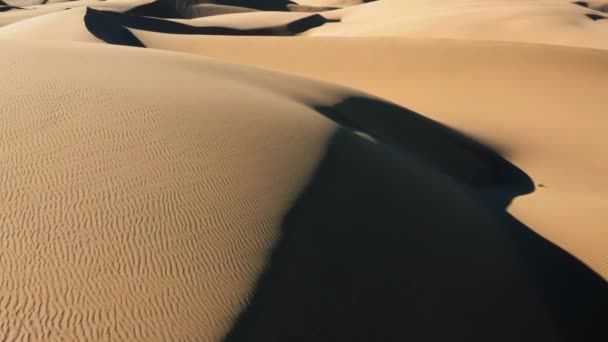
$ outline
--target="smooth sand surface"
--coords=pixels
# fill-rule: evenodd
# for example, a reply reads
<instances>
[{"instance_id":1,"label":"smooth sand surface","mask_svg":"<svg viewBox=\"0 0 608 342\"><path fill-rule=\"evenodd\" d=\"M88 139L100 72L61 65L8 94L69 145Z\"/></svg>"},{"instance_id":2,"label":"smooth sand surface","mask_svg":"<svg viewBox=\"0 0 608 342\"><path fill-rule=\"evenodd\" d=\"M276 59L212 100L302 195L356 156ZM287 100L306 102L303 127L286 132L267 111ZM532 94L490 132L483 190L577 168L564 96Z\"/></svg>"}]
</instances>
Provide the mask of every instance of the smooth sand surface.
<instances>
[{"instance_id":1,"label":"smooth sand surface","mask_svg":"<svg viewBox=\"0 0 608 342\"><path fill-rule=\"evenodd\" d=\"M608 22L599 18L603 13L574 4L570 1L564 0L411 0L404 1L394 0L382 0L327 13L341 19L340 24L329 25L310 32L311 35L349 36L373 36L377 37L396 36L451 38L470 40L493 40L538 43L607 49L608 45L605 38L608 33Z\"/></svg>"},{"instance_id":2,"label":"smooth sand surface","mask_svg":"<svg viewBox=\"0 0 608 342\"><path fill-rule=\"evenodd\" d=\"M306 0L298 1L198 0L87 0L69 1L3 0L0 4L0 181L3 185L0 202L0 340L375 341L603 341L607 338L608 280L608 103L604 100L608 83L608 23L605 2L548 0Z\"/></svg>"}]
</instances>

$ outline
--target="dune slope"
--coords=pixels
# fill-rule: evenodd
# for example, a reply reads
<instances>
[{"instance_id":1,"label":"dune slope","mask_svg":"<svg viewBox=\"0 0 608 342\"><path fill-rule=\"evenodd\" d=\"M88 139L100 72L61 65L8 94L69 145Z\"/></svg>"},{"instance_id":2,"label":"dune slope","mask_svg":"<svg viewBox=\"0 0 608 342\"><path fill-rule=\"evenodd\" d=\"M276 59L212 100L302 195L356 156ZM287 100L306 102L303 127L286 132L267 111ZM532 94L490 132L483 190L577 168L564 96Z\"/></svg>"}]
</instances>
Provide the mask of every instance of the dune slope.
<instances>
[{"instance_id":1,"label":"dune slope","mask_svg":"<svg viewBox=\"0 0 608 342\"><path fill-rule=\"evenodd\" d=\"M40 45L1 41L5 58L0 69L2 150L2 245L0 299L0 334L7 340L27 338L37 340L84 339L156 340L171 339L216 340L223 335L238 312L243 308L276 238L281 219L311 174L332 129L331 123L280 91L295 83L269 77L256 83L257 72L219 66L195 59L74 45ZM230 94L242 93L239 105ZM70 49L71 58L66 60L64 50Z\"/></svg>"},{"instance_id":2,"label":"dune slope","mask_svg":"<svg viewBox=\"0 0 608 342\"><path fill-rule=\"evenodd\" d=\"M575 2L563 0L268 0L77 0L0 0L0 236L0 340L257 341L605 341L608 337L608 212L607 103L602 101L608 81L608 25L603 1Z\"/></svg>"},{"instance_id":3,"label":"dune slope","mask_svg":"<svg viewBox=\"0 0 608 342\"><path fill-rule=\"evenodd\" d=\"M309 81L183 55L91 45L71 45L71 60L64 57L65 44L1 42L8 52L2 73L2 101L11 105L2 109L4 186L2 302L4 337L148 340L170 337L213 341L227 334L227 340L365 340L375 336L391 339L406 337L432 341L449 335L477 340L493 331L504 331L499 338L529 340L596 336L606 299L605 282L563 251L534 234L503 211L512 197L532 190L530 179L490 150L418 114L353 91ZM26 95L17 92L32 80L38 85ZM59 97L72 99L63 106L47 105ZM434 323L447 328L440 331L429 329ZM360 290L367 294L353 302ZM488 197L486 190L501 190Z\"/></svg>"},{"instance_id":4,"label":"dune slope","mask_svg":"<svg viewBox=\"0 0 608 342\"><path fill-rule=\"evenodd\" d=\"M608 147L603 136L608 123L604 113L608 112L608 104L597 99L602 98L608 76L608 53L602 50L573 48L543 45L434 39L354 38L317 37L300 41L293 39L279 42L277 38L186 37L134 31L135 35L150 47L198 54L277 70L355 87L420 111L426 115L464 131L497 148L512 162L521 167L542 187L530 195L518 198L509 210L535 230L580 258L603 276L608 278L608 232L605 228L607 203L599 199L608 197L608 179L604 176L608 163L603 153ZM529 81L521 83L521 74L531 76ZM272 48L280 43L284 49Z\"/></svg>"}]
</instances>

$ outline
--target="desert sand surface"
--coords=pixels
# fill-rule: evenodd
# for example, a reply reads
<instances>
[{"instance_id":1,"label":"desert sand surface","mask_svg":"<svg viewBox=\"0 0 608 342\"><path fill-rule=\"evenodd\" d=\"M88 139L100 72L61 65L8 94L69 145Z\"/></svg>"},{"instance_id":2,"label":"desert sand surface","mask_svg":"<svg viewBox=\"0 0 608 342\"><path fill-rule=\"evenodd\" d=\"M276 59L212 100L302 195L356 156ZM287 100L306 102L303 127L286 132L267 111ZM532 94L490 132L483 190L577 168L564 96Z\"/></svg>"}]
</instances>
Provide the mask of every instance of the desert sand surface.
<instances>
[{"instance_id":1,"label":"desert sand surface","mask_svg":"<svg viewBox=\"0 0 608 342\"><path fill-rule=\"evenodd\" d=\"M7 341L376 341L605 341L608 337L608 125L608 2L547 0L259 0L76 0L0 0L0 295L0 340Z\"/></svg>"}]
</instances>

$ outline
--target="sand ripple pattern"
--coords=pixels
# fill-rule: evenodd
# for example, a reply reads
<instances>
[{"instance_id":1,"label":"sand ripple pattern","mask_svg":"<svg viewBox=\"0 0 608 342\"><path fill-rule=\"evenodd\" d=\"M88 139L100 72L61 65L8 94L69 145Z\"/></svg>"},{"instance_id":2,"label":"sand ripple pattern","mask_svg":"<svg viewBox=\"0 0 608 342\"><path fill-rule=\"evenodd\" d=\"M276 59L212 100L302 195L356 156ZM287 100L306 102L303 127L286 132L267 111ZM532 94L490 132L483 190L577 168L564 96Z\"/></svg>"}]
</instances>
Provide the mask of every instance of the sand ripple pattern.
<instances>
[{"instance_id":1,"label":"sand ripple pattern","mask_svg":"<svg viewBox=\"0 0 608 342\"><path fill-rule=\"evenodd\" d=\"M163 59L126 50L112 50L70 46L70 56L66 59L65 46L7 43L3 44L3 61L0 65L0 254L0 341L87 340L182 340L215 341L223 336L246 303L271 251L282 218L316 166L325 141L333 128L328 121L304 106L263 88L240 83L237 76L224 77L202 61Z\"/></svg>"}]
</instances>

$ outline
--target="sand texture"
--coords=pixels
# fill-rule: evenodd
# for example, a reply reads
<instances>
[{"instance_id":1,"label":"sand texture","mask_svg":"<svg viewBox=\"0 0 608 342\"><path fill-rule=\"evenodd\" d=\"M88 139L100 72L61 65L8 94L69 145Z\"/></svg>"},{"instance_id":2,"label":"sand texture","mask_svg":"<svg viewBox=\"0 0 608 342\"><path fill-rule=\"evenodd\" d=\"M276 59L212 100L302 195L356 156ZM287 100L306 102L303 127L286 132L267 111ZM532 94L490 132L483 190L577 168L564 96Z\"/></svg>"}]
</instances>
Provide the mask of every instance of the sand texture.
<instances>
[{"instance_id":1,"label":"sand texture","mask_svg":"<svg viewBox=\"0 0 608 342\"><path fill-rule=\"evenodd\" d=\"M103 0L0 0L0 341L303 341L608 341L608 27L608 2L547 0Z\"/></svg>"}]
</instances>

